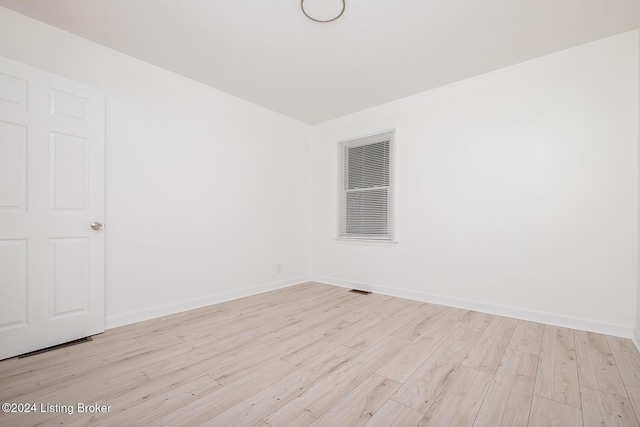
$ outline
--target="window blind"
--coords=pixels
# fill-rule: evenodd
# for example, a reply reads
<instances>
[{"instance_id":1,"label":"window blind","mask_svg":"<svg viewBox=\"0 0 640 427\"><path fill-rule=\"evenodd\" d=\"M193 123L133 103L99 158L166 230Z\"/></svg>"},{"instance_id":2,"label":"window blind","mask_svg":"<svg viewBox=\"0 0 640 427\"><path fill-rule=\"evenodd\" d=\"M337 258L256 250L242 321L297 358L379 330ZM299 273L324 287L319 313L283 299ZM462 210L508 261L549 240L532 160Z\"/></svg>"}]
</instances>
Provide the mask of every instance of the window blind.
<instances>
[{"instance_id":1,"label":"window blind","mask_svg":"<svg viewBox=\"0 0 640 427\"><path fill-rule=\"evenodd\" d=\"M340 146L342 170L340 205L340 237L374 239L393 239L393 218L392 205L393 195L391 161L393 137L393 131L342 143Z\"/></svg>"}]
</instances>

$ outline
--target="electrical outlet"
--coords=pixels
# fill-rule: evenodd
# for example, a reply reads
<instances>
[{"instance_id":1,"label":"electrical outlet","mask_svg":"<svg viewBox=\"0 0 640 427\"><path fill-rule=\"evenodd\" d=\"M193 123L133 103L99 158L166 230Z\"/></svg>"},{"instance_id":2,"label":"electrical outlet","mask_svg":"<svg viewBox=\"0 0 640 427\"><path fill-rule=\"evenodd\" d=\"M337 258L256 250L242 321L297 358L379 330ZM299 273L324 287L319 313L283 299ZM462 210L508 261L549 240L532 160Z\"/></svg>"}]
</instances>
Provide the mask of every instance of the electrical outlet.
<instances>
[{"instance_id":1,"label":"electrical outlet","mask_svg":"<svg viewBox=\"0 0 640 427\"><path fill-rule=\"evenodd\" d=\"M281 264L277 264L276 267L276 273L281 273Z\"/></svg>"}]
</instances>

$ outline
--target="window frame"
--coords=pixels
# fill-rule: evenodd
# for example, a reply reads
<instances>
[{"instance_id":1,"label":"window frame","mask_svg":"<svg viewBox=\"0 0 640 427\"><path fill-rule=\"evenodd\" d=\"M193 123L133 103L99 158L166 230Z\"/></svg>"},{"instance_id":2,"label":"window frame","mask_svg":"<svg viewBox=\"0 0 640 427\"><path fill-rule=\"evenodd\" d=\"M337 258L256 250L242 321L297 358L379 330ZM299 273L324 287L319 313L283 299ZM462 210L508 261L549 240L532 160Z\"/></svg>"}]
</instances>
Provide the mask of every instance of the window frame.
<instances>
[{"instance_id":1,"label":"window frame","mask_svg":"<svg viewBox=\"0 0 640 427\"><path fill-rule=\"evenodd\" d=\"M360 242L364 243L375 244L397 243L397 234L396 221L397 213L396 170L396 162L397 130L394 128L372 133L358 137L337 142L338 150L338 204L337 235L336 240L348 243L356 243ZM369 145L389 140L389 184L385 186L388 190L387 203L387 221L388 233L382 236L372 235L366 235L346 234L345 224L346 218L346 195L348 190L346 188L346 166L345 162L348 148Z\"/></svg>"}]
</instances>

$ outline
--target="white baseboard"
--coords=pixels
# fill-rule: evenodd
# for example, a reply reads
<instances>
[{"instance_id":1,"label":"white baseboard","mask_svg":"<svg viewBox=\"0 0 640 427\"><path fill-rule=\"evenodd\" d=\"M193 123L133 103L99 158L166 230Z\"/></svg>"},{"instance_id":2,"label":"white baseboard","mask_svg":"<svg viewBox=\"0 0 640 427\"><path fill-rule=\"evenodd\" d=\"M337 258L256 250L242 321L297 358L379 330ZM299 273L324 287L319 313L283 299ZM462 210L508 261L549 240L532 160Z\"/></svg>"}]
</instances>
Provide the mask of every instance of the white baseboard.
<instances>
[{"instance_id":1,"label":"white baseboard","mask_svg":"<svg viewBox=\"0 0 640 427\"><path fill-rule=\"evenodd\" d=\"M200 298L145 309L132 312L107 316L106 321L106 329L111 329L117 327L140 322L168 315L190 310L249 296L308 282L308 277L304 276L299 276L287 280L265 284L234 291L215 294Z\"/></svg>"},{"instance_id":2,"label":"white baseboard","mask_svg":"<svg viewBox=\"0 0 640 427\"><path fill-rule=\"evenodd\" d=\"M640 352L640 325L639 325L635 327L633 333L632 340L637 350Z\"/></svg>"},{"instance_id":3,"label":"white baseboard","mask_svg":"<svg viewBox=\"0 0 640 427\"><path fill-rule=\"evenodd\" d=\"M640 331L636 328L634 337L634 329L632 325L623 325L539 311L482 302L415 291L391 288L327 277L313 276L311 281L349 288L355 288L391 296L421 301L458 308L481 312L562 327L593 332L625 338L635 338L636 348L640 342Z\"/></svg>"}]
</instances>

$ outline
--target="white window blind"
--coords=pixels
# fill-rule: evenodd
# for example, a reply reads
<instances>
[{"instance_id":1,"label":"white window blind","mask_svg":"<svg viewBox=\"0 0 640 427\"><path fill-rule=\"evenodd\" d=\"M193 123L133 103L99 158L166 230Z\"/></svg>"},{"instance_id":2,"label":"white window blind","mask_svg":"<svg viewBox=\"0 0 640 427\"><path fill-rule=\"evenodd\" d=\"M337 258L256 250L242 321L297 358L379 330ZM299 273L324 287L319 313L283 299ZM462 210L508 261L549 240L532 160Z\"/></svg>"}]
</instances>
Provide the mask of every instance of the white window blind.
<instances>
[{"instance_id":1,"label":"white window blind","mask_svg":"<svg viewBox=\"0 0 640 427\"><path fill-rule=\"evenodd\" d=\"M339 236L343 238L388 240L394 240L393 183L393 152L394 132L390 131L371 136L341 143L339 147L340 151L342 170L340 194L340 224Z\"/></svg>"}]
</instances>

